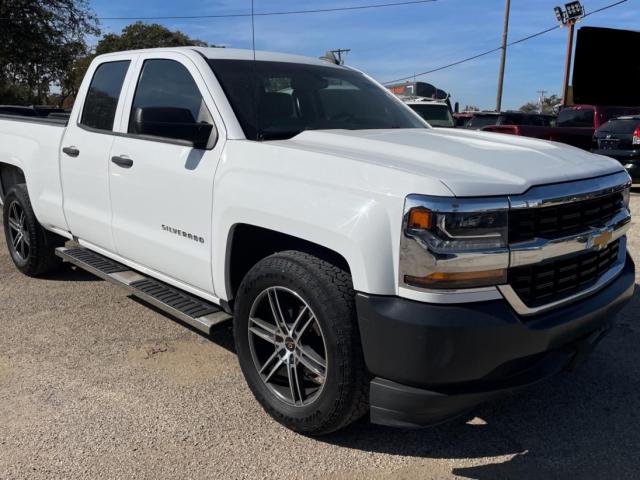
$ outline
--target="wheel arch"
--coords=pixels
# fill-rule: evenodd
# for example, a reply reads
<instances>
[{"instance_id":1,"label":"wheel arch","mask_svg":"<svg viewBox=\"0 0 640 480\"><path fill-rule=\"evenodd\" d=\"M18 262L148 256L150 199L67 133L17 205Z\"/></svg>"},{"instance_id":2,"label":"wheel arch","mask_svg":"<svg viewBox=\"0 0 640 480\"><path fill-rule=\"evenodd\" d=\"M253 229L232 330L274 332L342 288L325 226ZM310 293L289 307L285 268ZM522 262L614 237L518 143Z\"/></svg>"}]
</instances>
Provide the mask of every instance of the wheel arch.
<instances>
[{"instance_id":1,"label":"wheel arch","mask_svg":"<svg viewBox=\"0 0 640 480\"><path fill-rule=\"evenodd\" d=\"M0 162L0 203L4 203L4 198L10 189L17 184L26 183L26 177L23 169L16 165L5 162Z\"/></svg>"},{"instance_id":2,"label":"wheel arch","mask_svg":"<svg viewBox=\"0 0 640 480\"><path fill-rule=\"evenodd\" d=\"M227 298L230 302L235 296L242 280L251 268L261 260L275 253L288 250L294 250L311 254L343 269L351 274L352 270L349 262L345 256L339 252L330 248L300 237L263 227L245 223L239 223L232 226L227 237L225 261L225 285Z\"/></svg>"}]
</instances>

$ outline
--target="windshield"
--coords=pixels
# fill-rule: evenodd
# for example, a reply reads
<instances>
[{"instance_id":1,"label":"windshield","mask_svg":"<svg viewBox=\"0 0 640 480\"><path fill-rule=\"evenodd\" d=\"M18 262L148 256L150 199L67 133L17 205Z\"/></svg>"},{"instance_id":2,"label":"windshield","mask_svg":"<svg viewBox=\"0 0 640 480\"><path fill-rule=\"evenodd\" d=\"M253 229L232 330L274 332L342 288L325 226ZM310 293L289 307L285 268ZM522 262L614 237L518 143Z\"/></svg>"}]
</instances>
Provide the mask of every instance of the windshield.
<instances>
[{"instance_id":1,"label":"windshield","mask_svg":"<svg viewBox=\"0 0 640 480\"><path fill-rule=\"evenodd\" d=\"M292 63L240 60L214 60L208 60L227 97L248 139L266 140L290 138L306 130L333 129L347 129L351 130L374 129L428 128L388 92L369 80L362 74L343 67L326 66Z\"/></svg>"},{"instance_id":2,"label":"windshield","mask_svg":"<svg viewBox=\"0 0 640 480\"><path fill-rule=\"evenodd\" d=\"M478 129L483 127L497 124L499 117L498 115L474 115L465 126L469 128L474 128Z\"/></svg>"},{"instance_id":3,"label":"windshield","mask_svg":"<svg viewBox=\"0 0 640 480\"><path fill-rule=\"evenodd\" d=\"M452 115L448 106L440 104L409 104L409 107L415 111L432 126L437 127L454 127L455 123Z\"/></svg>"}]
</instances>

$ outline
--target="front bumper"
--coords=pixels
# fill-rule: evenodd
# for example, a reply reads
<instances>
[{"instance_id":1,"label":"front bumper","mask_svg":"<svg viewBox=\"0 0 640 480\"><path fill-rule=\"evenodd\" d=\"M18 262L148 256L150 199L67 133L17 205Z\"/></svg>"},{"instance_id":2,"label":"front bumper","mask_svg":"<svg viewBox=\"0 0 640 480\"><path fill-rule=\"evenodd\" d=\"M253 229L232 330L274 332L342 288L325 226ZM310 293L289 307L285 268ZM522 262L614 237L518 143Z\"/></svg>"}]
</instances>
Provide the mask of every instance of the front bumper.
<instances>
[{"instance_id":1,"label":"front bumper","mask_svg":"<svg viewBox=\"0 0 640 480\"><path fill-rule=\"evenodd\" d=\"M358 294L356 302L366 364L374 378L370 384L371 422L395 426L424 426L438 423L463 413L484 401L533 383L575 364L593 348L611 326L615 314L633 297L636 267L628 254L625 267L618 277L598 292L583 300L549 312L524 319L518 316L504 300L464 304L442 305L421 303L401 298Z\"/></svg>"}]
</instances>

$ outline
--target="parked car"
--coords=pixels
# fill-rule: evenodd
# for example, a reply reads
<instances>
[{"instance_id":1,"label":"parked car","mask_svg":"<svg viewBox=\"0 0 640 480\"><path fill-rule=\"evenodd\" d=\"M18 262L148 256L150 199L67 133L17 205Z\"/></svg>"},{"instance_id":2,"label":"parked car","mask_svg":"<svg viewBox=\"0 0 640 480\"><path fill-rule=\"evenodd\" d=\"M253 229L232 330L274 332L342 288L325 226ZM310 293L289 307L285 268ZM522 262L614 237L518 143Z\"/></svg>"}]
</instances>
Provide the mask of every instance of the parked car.
<instances>
[{"instance_id":1,"label":"parked car","mask_svg":"<svg viewBox=\"0 0 640 480\"><path fill-rule=\"evenodd\" d=\"M467 122L473 117L473 112L454 112L453 115L455 123L456 128L461 128L465 127Z\"/></svg>"},{"instance_id":2,"label":"parked car","mask_svg":"<svg viewBox=\"0 0 640 480\"><path fill-rule=\"evenodd\" d=\"M408 100L403 100L406 104L432 126L435 127L454 128L455 124L451 108L447 102L428 99L412 99Z\"/></svg>"},{"instance_id":3,"label":"parked car","mask_svg":"<svg viewBox=\"0 0 640 480\"><path fill-rule=\"evenodd\" d=\"M585 105L575 105L562 109L559 113L555 127L551 126L540 127L536 126L520 126L500 125L487 127L485 130L494 132L538 138L563 143L587 150L591 149L593 135L596 129L612 118L623 115L640 114L640 107L620 107Z\"/></svg>"},{"instance_id":4,"label":"parked car","mask_svg":"<svg viewBox=\"0 0 640 480\"><path fill-rule=\"evenodd\" d=\"M38 105L32 107L35 111L38 116L47 117L55 115L64 115L68 113L63 109L58 107L45 105L43 106Z\"/></svg>"},{"instance_id":5,"label":"parked car","mask_svg":"<svg viewBox=\"0 0 640 480\"><path fill-rule=\"evenodd\" d=\"M38 116L38 117L61 116L68 116L68 112L60 108L49 106L26 106L4 105L0 105L0 115L8 115L30 117Z\"/></svg>"},{"instance_id":6,"label":"parked car","mask_svg":"<svg viewBox=\"0 0 640 480\"><path fill-rule=\"evenodd\" d=\"M553 124L555 119L553 116L544 114L523 112L509 112L475 112L465 125L466 128L473 129L483 129L487 127L499 125L519 126L523 125L540 126L549 126Z\"/></svg>"},{"instance_id":7,"label":"parked car","mask_svg":"<svg viewBox=\"0 0 640 480\"><path fill-rule=\"evenodd\" d=\"M449 97L448 93L428 83L417 81L415 82L404 82L388 85L385 87L390 91L399 97L412 98L427 98L435 100L446 101Z\"/></svg>"},{"instance_id":8,"label":"parked car","mask_svg":"<svg viewBox=\"0 0 640 480\"><path fill-rule=\"evenodd\" d=\"M32 107L24 106L4 105L0 105L0 115L25 116L29 117L38 116L37 112Z\"/></svg>"},{"instance_id":9,"label":"parked car","mask_svg":"<svg viewBox=\"0 0 640 480\"><path fill-rule=\"evenodd\" d=\"M0 117L0 182L6 245L18 271L36 277L60 267L60 258L105 279L208 334L216 323L232 319L237 356L247 383L260 404L276 420L298 432L317 435L341 429L369 411L371 422L402 427L431 425L463 414L481 402L516 390L578 363L610 329L616 314L633 296L636 272L627 248L630 178L618 161L549 142L456 129L433 129L370 77L353 69L306 57L231 49L184 47L111 53L94 58L86 74L69 119Z\"/></svg>"},{"instance_id":10,"label":"parked car","mask_svg":"<svg viewBox=\"0 0 640 480\"><path fill-rule=\"evenodd\" d=\"M466 122L464 126L468 129L479 130L486 126L496 125L500 114L497 112L473 112L470 118Z\"/></svg>"},{"instance_id":11,"label":"parked car","mask_svg":"<svg viewBox=\"0 0 640 480\"><path fill-rule=\"evenodd\" d=\"M596 131L593 138L592 152L598 154L605 155L616 159L623 165L632 178L634 182L640 182L640 115L635 116L624 116L609 120Z\"/></svg>"}]
</instances>

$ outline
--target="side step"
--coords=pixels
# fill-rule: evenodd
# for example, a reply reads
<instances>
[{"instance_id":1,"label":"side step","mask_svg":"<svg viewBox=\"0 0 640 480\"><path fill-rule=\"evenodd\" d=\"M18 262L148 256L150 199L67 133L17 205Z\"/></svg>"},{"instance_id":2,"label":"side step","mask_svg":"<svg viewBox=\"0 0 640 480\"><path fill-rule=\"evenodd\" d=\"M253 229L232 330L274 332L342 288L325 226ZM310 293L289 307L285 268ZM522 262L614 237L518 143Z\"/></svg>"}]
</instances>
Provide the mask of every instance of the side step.
<instances>
[{"instance_id":1,"label":"side step","mask_svg":"<svg viewBox=\"0 0 640 480\"><path fill-rule=\"evenodd\" d=\"M133 270L121 264L85 248L79 247L74 248L58 247L55 254L65 261L73 264L103 279L125 288L133 295L178 318L204 333L210 334L212 326L232 318L218 306L190 294Z\"/></svg>"}]
</instances>

